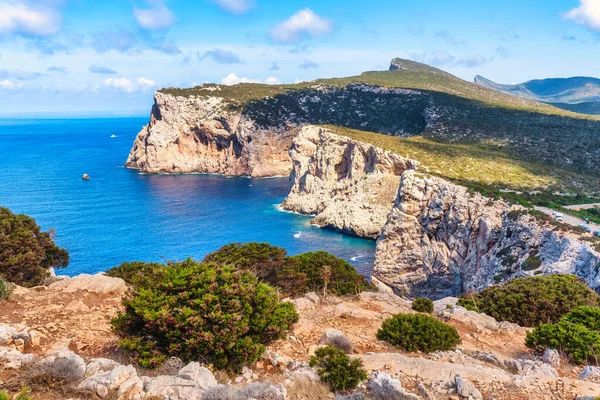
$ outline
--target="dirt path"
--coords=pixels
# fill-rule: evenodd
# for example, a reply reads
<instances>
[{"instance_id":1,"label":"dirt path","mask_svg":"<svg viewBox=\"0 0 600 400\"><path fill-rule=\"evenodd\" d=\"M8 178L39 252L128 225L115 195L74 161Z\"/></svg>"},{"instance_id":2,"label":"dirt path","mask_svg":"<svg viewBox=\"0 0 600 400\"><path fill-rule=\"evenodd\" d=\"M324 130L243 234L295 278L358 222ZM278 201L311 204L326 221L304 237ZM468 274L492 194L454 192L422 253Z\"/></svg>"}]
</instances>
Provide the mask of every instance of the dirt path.
<instances>
[{"instance_id":1,"label":"dirt path","mask_svg":"<svg viewBox=\"0 0 600 400\"><path fill-rule=\"evenodd\" d=\"M565 206L563 207L569 209L574 210L584 210L593 208L598 207L600 207L600 203L595 203L591 204L587 204L577 205Z\"/></svg>"}]
</instances>

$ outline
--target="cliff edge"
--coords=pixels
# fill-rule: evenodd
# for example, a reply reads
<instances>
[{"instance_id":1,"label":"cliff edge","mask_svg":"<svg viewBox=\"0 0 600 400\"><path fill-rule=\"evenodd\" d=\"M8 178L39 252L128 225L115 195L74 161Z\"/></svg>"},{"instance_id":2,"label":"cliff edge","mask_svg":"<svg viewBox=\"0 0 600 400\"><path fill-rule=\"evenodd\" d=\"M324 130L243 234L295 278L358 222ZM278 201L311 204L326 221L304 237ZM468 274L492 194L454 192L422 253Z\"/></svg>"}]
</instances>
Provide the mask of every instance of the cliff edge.
<instances>
[{"instance_id":1,"label":"cliff edge","mask_svg":"<svg viewBox=\"0 0 600 400\"><path fill-rule=\"evenodd\" d=\"M284 209L306 214L315 215L312 222L323 227L333 228L356 236L375 239L379 236L395 198L401 175L407 170L416 168L416 162L367 144L335 134L327 129L315 126L305 126L294 139L289 153L293 163L291 178L293 185L283 205Z\"/></svg>"}]
</instances>

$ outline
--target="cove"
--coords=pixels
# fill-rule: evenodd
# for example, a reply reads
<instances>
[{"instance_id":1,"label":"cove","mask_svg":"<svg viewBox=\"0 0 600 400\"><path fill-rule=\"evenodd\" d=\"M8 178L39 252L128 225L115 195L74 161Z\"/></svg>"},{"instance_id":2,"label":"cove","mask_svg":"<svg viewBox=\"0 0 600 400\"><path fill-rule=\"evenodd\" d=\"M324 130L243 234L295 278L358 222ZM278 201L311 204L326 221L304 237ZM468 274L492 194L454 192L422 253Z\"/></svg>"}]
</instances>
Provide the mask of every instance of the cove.
<instances>
[{"instance_id":1,"label":"cove","mask_svg":"<svg viewBox=\"0 0 600 400\"><path fill-rule=\"evenodd\" d=\"M70 266L58 273L69 275L100 272L126 261L145 261L180 260L190 257L198 259L225 244L235 242L263 241L285 248L291 255L310 251L325 250L352 263L361 274L370 275L374 258L375 242L311 226L310 217L278 211L277 206L283 201L290 187L288 178L253 179L203 175L146 175L122 167L138 130L147 122L147 117L123 118L35 119L0 119L0 206L32 216L44 230L55 228L57 245L67 249L71 256ZM80 178L85 172L92 178L85 182Z\"/></svg>"}]
</instances>

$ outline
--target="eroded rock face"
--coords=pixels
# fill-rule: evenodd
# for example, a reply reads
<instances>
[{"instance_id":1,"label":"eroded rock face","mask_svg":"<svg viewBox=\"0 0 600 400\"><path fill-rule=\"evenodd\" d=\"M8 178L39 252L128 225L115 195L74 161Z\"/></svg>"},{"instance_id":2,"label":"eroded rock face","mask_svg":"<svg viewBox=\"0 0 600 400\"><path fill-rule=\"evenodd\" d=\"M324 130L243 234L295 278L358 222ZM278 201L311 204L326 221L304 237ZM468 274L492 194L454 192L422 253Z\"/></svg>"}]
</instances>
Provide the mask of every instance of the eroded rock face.
<instances>
[{"instance_id":1,"label":"eroded rock face","mask_svg":"<svg viewBox=\"0 0 600 400\"><path fill-rule=\"evenodd\" d=\"M416 168L416 162L367 144L336 134L324 128L306 125L294 139L290 154L293 164L291 178L293 186L283 204L284 209L301 213L315 215L312 222L321 226L332 228L361 237L376 239L379 235L393 204L402 173L407 170Z\"/></svg>"},{"instance_id":2,"label":"eroded rock face","mask_svg":"<svg viewBox=\"0 0 600 400\"><path fill-rule=\"evenodd\" d=\"M287 91L246 102L237 98L226 98L218 85L210 85L194 88L194 95L182 96L159 91L155 93L155 101L148 125L142 128L134 143L126 163L126 167L139 169L146 173L212 173L233 176L250 176L254 177L285 176L290 173L292 166L288 151L299 128L309 124L328 124L350 126L366 130L394 135L411 135L423 133L427 126L425 115L431 100L430 96L420 91L396 88L388 88L359 84L354 84L343 87L317 85L304 89Z\"/></svg>"},{"instance_id":3,"label":"eroded rock face","mask_svg":"<svg viewBox=\"0 0 600 400\"><path fill-rule=\"evenodd\" d=\"M291 136L287 134L287 128L270 127L266 130L256 125L255 121L238 111L230 110L224 99L216 96L198 97L178 97L160 92L156 92L149 124L142 129L136 138L126 163L128 168L136 168L146 173L210 173L237 176L263 177L290 174L291 164L287 152L291 144Z\"/></svg>"},{"instance_id":4,"label":"eroded rock face","mask_svg":"<svg viewBox=\"0 0 600 400\"><path fill-rule=\"evenodd\" d=\"M506 203L489 199L478 194L469 193L467 189L438 178L407 171L403 174L395 203L377 243L376 260L373 274L376 281L390 287L398 294L413 297L421 296L437 299L449 296L456 296L470 290L479 291L493 284L501 283L520 276L556 273L574 274L584 278L592 289L600 287L600 276L598 270L600 255L590 245L545 227L523 210L509 207Z\"/></svg>"}]
</instances>

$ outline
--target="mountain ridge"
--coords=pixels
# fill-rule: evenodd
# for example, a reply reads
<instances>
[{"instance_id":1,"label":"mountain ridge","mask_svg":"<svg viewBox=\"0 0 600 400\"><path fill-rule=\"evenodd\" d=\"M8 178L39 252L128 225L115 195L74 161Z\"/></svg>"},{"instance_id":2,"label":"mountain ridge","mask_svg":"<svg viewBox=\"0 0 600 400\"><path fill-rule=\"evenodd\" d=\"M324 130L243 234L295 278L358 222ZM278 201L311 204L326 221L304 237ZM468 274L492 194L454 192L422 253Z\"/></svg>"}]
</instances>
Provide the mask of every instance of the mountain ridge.
<instances>
[{"instance_id":1,"label":"mountain ridge","mask_svg":"<svg viewBox=\"0 0 600 400\"><path fill-rule=\"evenodd\" d=\"M580 111L589 112L590 106L584 107L575 106L582 103L591 103L600 102L600 79L591 77L579 76L564 78L556 78L536 79L516 84L501 84L493 81L478 74L474 79L474 83L485 87L515 96L535 101L547 103L557 107L577 112Z\"/></svg>"}]
</instances>

